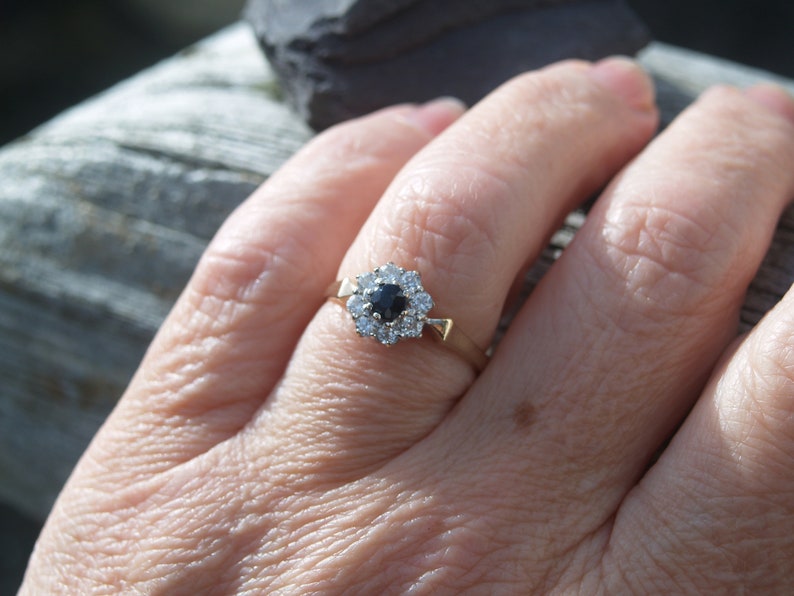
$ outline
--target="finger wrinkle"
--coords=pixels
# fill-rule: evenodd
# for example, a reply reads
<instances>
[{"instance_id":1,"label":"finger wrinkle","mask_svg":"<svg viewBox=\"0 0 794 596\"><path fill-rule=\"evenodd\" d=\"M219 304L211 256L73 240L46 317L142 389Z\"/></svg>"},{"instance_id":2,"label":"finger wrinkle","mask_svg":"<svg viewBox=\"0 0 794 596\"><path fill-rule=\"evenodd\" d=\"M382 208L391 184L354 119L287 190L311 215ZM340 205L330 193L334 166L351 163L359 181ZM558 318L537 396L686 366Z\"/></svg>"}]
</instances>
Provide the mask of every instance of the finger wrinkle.
<instances>
[{"instance_id":1,"label":"finger wrinkle","mask_svg":"<svg viewBox=\"0 0 794 596\"><path fill-rule=\"evenodd\" d=\"M210 322L224 328L234 321L238 310L243 313L250 308L263 309L284 308L280 288L289 287L302 296L306 293L301 286L308 285L307 278L320 274L306 267L297 268L300 258L289 259L289 250L282 252L271 251L263 247L248 246L231 255L216 251L206 256L204 266L205 283L194 283L189 286L187 295L188 311L202 319L188 323Z\"/></svg>"},{"instance_id":2,"label":"finger wrinkle","mask_svg":"<svg viewBox=\"0 0 794 596\"><path fill-rule=\"evenodd\" d=\"M747 274L737 280L735 265L742 243L731 226L725 223L725 217L707 204L698 210L705 213L690 214L688 210L668 205L650 206L623 202L608 212L600 234L601 249L590 251L601 274L606 274L615 281L613 286L630 298L632 310L647 313L650 319L662 320L666 325L672 322L670 315L690 315L702 310L704 304L716 289L724 289L726 280L731 286L749 282Z\"/></svg>"},{"instance_id":3,"label":"finger wrinkle","mask_svg":"<svg viewBox=\"0 0 794 596\"><path fill-rule=\"evenodd\" d=\"M331 215L320 210L309 213L286 213L280 217L270 217L264 231L257 221L256 230L237 229L235 234L225 234L211 245L201 261L190 287L193 293L210 295L242 303L254 303L259 300L269 301L269 294L278 295L278 290L286 285L299 289L319 277L324 278L322 258L317 263L315 247L316 234L306 233L317 228L320 221Z\"/></svg>"},{"instance_id":4,"label":"finger wrinkle","mask_svg":"<svg viewBox=\"0 0 794 596\"><path fill-rule=\"evenodd\" d=\"M373 235L377 240L369 250L373 254L395 254L417 265L427 264L426 270L433 273L426 281L431 288L435 281L455 280L456 287L467 287L467 296L481 288L483 292L493 291L488 284L467 282L474 276L480 279L483 273L501 267L496 258L502 234L510 235L505 230L504 214L514 211L507 204L516 200L516 196L506 181L475 166L455 165L456 176L452 181L442 168L423 169L403 181L390 206L391 216L379 220L379 224ZM468 302L479 304L478 297Z\"/></svg>"}]
</instances>

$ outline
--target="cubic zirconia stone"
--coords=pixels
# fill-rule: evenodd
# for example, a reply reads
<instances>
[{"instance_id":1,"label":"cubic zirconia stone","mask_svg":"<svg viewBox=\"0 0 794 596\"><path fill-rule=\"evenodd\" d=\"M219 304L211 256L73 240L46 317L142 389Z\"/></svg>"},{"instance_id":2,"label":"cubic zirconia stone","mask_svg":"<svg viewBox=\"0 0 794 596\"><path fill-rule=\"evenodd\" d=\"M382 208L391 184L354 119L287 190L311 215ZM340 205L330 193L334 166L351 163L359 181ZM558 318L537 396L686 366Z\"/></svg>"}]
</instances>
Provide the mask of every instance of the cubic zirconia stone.
<instances>
[{"instance_id":1,"label":"cubic zirconia stone","mask_svg":"<svg viewBox=\"0 0 794 596\"><path fill-rule=\"evenodd\" d=\"M395 329L387 325L381 325L376 332L376 337L382 344L389 345L396 343L398 341L399 337Z\"/></svg>"},{"instance_id":2,"label":"cubic zirconia stone","mask_svg":"<svg viewBox=\"0 0 794 596\"><path fill-rule=\"evenodd\" d=\"M347 300L347 308L353 317L357 318L367 313L367 300L362 295L354 294Z\"/></svg>"},{"instance_id":3,"label":"cubic zirconia stone","mask_svg":"<svg viewBox=\"0 0 794 596\"><path fill-rule=\"evenodd\" d=\"M433 301L430 295L425 292L419 292L411 298L411 306L419 315L426 315L433 307Z\"/></svg>"},{"instance_id":4,"label":"cubic zirconia stone","mask_svg":"<svg viewBox=\"0 0 794 596\"><path fill-rule=\"evenodd\" d=\"M407 271L402 275L401 284L405 293L411 295L423 290L419 273L415 271Z\"/></svg>"},{"instance_id":5,"label":"cubic zirconia stone","mask_svg":"<svg viewBox=\"0 0 794 596\"><path fill-rule=\"evenodd\" d=\"M373 319L366 315L360 317L355 320L356 325L356 329L359 335L365 337L374 336L378 328L378 323Z\"/></svg>"},{"instance_id":6,"label":"cubic zirconia stone","mask_svg":"<svg viewBox=\"0 0 794 596\"><path fill-rule=\"evenodd\" d=\"M375 290L378 286L377 277L374 272L367 272L357 276L357 280L358 288L359 292L363 294L366 290Z\"/></svg>"},{"instance_id":7,"label":"cubic zirconia stone","mask_svg":"<svg viewBox=\"0 0 794 596\"><path fill-rule=\"evenodd\" d=\"M383 283L369 297L373 313L378 313L383 321L390 322L395 320L405 309L407 304L407 300L402 291L401 286L394 284L387 284Z\"/></svg>"},{"instance_id":8,"label":"cubic zirconia stone","mask_svg":"<svg viewBox=\"0 0 794 596\"><path fill-rule=\"evenodd\" d=\"M398 331L401 336L406 337L419 337L421 334L424 326L424 322L413 315L405 314L398 323Z\"/></svg>"},{"instance_id":9,"label":"cubic zirconia stone","mask_svg":"<svg viewBox=\"0 0 794 596\"><path fill-rule=\"evenodd\" d=\"M382 283L391 284L399 284L403 273L403 270L391 262L377 269L378 276Z\"/></svg>"}]
</instances>

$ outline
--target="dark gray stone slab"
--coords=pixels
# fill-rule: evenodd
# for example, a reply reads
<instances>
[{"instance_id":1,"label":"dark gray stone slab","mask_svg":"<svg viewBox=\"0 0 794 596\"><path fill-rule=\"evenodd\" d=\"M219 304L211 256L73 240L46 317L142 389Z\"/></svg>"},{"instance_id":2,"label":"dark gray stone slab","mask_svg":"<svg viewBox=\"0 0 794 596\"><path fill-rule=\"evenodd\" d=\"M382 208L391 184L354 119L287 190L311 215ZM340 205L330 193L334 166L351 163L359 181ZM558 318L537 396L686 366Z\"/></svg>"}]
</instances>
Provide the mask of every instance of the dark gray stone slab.
<instances>
[{"instance_id":1,"label":"dark gray stone slab","mask_svg":"<svg viewBox=\"0 0 794 596\"><path fill-rule=\"evenodd\" d=\"M498 0L462 2L458 0L294 0L288 3L280 0L249 0L246 14L281 81L289 102L312 127L319 130L338 122L394 103L426 101L441 96L455 96L470 104L476 102L494 88L516 74L568 57L593 60L612 54L634 54L648 42L648 31L622 0Z\"/></svg>"}]
</instances>

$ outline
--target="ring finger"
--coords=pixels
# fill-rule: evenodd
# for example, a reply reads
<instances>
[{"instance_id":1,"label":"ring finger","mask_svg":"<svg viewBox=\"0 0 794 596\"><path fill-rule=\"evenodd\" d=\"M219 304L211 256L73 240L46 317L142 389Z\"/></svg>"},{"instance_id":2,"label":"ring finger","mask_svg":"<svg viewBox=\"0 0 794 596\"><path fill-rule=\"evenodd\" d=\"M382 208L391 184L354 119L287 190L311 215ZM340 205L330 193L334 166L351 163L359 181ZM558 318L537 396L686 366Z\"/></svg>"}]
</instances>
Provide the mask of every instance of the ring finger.
<instances>
[{"instance_id":1,"label":"ring finger","mask_svg":"<svg viewBox=\"0 0 794 596\"><path fill-rule=\"evenodd\" d=\"M424 286L436 302L432 316L449 316L479 347L487 347L514 277L528 258L535 258L566 211L595 191L645 145L656 126L651 83L637 67L624 60L609 60L594 66L573 61L520 77L493 93L415 157L397 177L378 204L343 261L340 275L353 276L389 262L421 273ZM474 380L474 369L460 355L426 338L386 347L357 335L349 315L338 304L328 303L320 310L300 342L285 377L252 427L258 437L289 433L291 456L297 460L295 449L308 449L310 466L346 476L379 464L427 434Z\"/></svg>"}]
</instances>

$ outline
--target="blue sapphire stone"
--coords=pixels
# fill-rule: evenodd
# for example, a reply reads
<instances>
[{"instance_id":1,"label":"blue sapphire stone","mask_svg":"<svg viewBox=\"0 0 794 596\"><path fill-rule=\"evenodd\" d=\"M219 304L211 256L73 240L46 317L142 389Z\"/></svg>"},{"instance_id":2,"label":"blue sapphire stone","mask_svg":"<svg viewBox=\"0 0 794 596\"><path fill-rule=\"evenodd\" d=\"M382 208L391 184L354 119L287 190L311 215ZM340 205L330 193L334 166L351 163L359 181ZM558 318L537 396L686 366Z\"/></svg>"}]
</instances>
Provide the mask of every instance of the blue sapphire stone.
<instances>
[{"instance_id":1,"label":"blue sapphire stone","mask_svg":"<svg viewBox=\"0 0 794 596\"><path fill-rule=\"evenodd\" d=\"M401 313L405 311L407 304L407 299L404 295L401 286L394 284L381 284L374 290L369 298L372 308L373 313L378 313L383 321L390 322L398 318Z\"/></svg>"}]
</instances>

